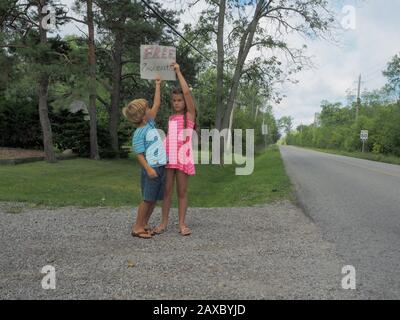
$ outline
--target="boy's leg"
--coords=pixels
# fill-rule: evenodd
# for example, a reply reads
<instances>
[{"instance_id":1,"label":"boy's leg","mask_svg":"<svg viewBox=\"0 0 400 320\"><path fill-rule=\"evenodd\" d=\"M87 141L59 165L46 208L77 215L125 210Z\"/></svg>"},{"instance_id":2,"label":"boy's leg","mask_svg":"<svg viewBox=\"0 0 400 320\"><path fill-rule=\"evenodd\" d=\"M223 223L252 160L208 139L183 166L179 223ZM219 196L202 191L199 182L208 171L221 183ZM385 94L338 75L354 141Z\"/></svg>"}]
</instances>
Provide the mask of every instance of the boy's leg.
<instances>
[{"instance_id":1,"label":"boy's leg","mask_svg":"<svg viewBox=\"0 0 400 320\"><path fill-rule=\"evenodd\" d=\"M132 232L137 234L145 231L145 227L147 215L150 206L148 202L144 201L142 201L139 206L137 214L136 221L133 227ZM151 235L142 234L141 237L148 238L146 237L151 237Z\"/></svg>"},{"instance_id":2,"label":"boy's leg","mask_svg":"<svg viewBox=\"0 0 400 320\"><path fill-rule=\"evenodd\" d=\"M149 229L148 222L153 211L156 203L156 201L148 200L143 200L140 205L138 209L138 213L136 223L133 230L135 233L144 231L148 231L149 235L151 235ZM154 188L155 180L149 178L145 171L143 169L141 172L141 182L142 196L146 199L152 199L154 195Z\"/></svg>"},{"instance_id":3,"label":"boy's leg","mask_svg":"<svg viewBox=\"0 0 400 320\"><path fill-rule=\"evenodd\" d=\"M145 220L145 227L147 227L149 222L149 220L152 214L156 204L156 202L148 202L149 205L146 213Z\"/></svg>"},{"instance_id":4,"label":"boy's leg","mask_svg":"<svg viewBox=\"0 0 400 320\"><path fill-rule=\"evenodd\" d=\"M188 204L187 195L188 175L178 170L177 171L176 175L177 185L178 205L179 217L179 229L182 235L188 235L191 233L190 229L186 226L185 221L187 208Z\"/></svg>"},{"instance_id":5,"label":"boy's leg","mask_svg":"<svg viewBox=\"0 0 400 320\"><path fill-rule=\"evenodd\" d=\"M175 176L175 170L173 169L165 169L166 171L166 177L164 193L163 201L162 206L162 215L161 224L153 230L157 233L161 233L162 232L167 228L170 208L171 206L173 189Z\"/></svg>"},{"instance_id":6,"label":"boy's leg","mask_svg":"<svg viewBox=\"0 0 400 320\"><path fill-rule=\"evenodd\" d=\"M143 230L148 231L147 220L148 205L147 204L145 200L144 200L139 204L137 215L136 222L133 228L133 232L140 231L140 232ZM141 192L143 197L145 197L148 186L148 178L146 173L144 169L142 169L141 172Z\"/></svg>"}]
</instances>

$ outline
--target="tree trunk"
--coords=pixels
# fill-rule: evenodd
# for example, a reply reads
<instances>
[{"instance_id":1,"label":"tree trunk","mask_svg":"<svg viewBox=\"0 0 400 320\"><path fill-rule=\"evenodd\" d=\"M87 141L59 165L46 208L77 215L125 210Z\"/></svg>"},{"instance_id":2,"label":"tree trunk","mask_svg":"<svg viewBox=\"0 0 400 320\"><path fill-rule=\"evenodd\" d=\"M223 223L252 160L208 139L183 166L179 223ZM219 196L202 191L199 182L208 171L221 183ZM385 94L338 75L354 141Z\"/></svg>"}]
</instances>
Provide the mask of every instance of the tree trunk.
<instances>
[{"instance_id":1,"label":"tree trunk","mask_svg":"<svg viewBox=\"0 0 400 320\"><path fill-rule=\"evenodd\" d=\"M91 0L87 0L87 17L89 37L88 41L89 53L88 57L89 61L89 105L90 127L90 155L91 159L96 160L100 159L98 150L97 131L96 108L97 91L96 88L96 60L94 38L93 4Z\"/></svg>"},{"instance_id":2,"label":"tree trunk","mask_svg":"<svg viewBox=\"0 0 400 320\"><path fill-rule=\"evenodd\" d=\"M48 94L49 76L46 71L40 71L38 85L39 107L39 114L41 126L43 137L43 144L45 156L45 160L50 163L56 162L56 158L53 147L53 142L51 126L49 118L48 109ZM39 1L38 4L39 26L40 42L41 45L47 45L47 31L43 27L41 22L46 15L42 13L42 9L47 3L47 1Z\"/></svg>"},{"instance_id":3,"label":"tree trunk","mask_svg":"<svg viewBox=\"0 0 400 320\"><path fill-rule=\"evenodd\" d=\"M215 127L218 131L221 129L223 110L223 93L224 59L224 44L223 42L226 5L226 0L220 0L219 11L218 23L217 40L217 77L216 100L216 117Z\"/></svg>"},{"instance_id":4,"label":"tree trunk","mask_svg":"<svg viewBox=\"0 0 400 320\"><path fill-rule=\"evenodd\" d=\"M239 86L239 82L242 75L243 68L249 52L253 43L254 36L257 26L259 18L258 14L261 8L263 2L261 0L257 5L254 15L253 19L242 37L239 50L237 62L232 84L230 90L225 112L223 116L222 123L222 129L228 128L231 114L233 111L234 105L238 90Z\"/></svg>"},{"instance_id":5,"label":"tree trunk","mask_svg":"<svg viewBox=\"0 0 400 320\"><path fill-rule=\"evenodd\" d=\"M218 22L217 39L217 77L216 100L216 114L215 127L217 130L221 130L222 124L222 119L224 108L223 90L224 70L224 29L226 6L226 0L221 0L219 6ZM224 154L226 141L227 137L222 137L217 134L213 139L220 139L220 159L222 166L224 163Z\"/></svg>"},{"instance_id":6,"label":"tree trunk","mask_svg":"<svg viewBox=\"0 0 400 320\"><path fill-rule=\"evenodd\" d=\"M123 32L117 32L115 40L113 68L113 87L111 95L111 104L109 112L109 130L111 138L111 145L112 149L115 153L116 157L119 157L118 127L120 116L119 103L120 105L120 91L121 83L122 65L123 37L124 39Z\"/></svg>"},{"instance_id":7,"label":"tree trunk","mask_svg":"<svg viewBox=\"0 0 400 320\"><path fill-rule=\"evenodd\" d=\"M254 35L258 21L255 17L249 26L248 30L242 38L238 56L238 62L235 71L227 102L221 125L221 130L230 128L230 124L233 120L233 113L240 80L246 58L251 47ZM224 146L220 148L226 148ZM224 140L227 141L227 139Z\"/></svg>"}]
</instances>

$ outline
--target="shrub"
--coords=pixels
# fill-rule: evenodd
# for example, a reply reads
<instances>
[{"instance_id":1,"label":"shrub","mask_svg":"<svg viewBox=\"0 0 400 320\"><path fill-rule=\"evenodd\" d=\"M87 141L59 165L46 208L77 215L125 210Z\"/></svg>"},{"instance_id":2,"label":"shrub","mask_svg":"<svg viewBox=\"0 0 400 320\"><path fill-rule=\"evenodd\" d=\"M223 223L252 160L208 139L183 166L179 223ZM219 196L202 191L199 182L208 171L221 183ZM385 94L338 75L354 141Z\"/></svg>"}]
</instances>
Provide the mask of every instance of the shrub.
<instances>
[{"instance_id":1,"label":"shrub","mask_svg":"<svg viewBox=\"0 0 400 320\"><path fill-rule=\"evenodd\" d=\"M39 118L38 107L37 105L32 105L32 102L20 99L8 100L1 96L0 101L0 146L4 147L27 148L40 149L42 145L42 136Z\"/></svg>"},{"instance_id":2,"label":"shrub","mask_svg":"<svg viewBox=\"0 0 400 320\"><path fill-rule=\"evenodd\" d=\"M12 100L6 100L3 96L0 99L0 146L5 147L20 148L39 149L43 149L43 143L42 134L39 117L38 106L27 100L18 99ZM90 130L89 121L85 120L85 114L81 111L74 113L64 109L63 110L55 111L49 106L49 115L53 136L53 141L55 148L60 150L71 149L83 157L89 157L90 153ZM98 125L97 130L99 150L101 158L113 158L117 156L111 148L110 136L106 125ZM128 130L122 126L118 132L120 144L128 142L132 131ZM119 153L119 157L128 157L128 151L120 149Z\"/></svg>"}]
</instances>

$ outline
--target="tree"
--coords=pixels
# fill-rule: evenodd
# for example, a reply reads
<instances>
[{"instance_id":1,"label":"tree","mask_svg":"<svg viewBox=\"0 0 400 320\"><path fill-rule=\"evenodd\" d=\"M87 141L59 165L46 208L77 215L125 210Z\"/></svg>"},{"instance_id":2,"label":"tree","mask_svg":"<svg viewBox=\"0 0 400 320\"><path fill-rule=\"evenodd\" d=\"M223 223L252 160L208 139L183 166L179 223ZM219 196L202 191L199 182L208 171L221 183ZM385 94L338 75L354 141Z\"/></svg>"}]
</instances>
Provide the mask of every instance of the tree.
<instances>
[{"instance_id":1,"label":"tree","mask_svg":"<svg viewBox=\"0 0 400 320\"><path fill-rule=\"evenodd\" d=\"M172 43L172 38L170 33L164 31L165 26L152 11L145 7L139 2L127 0L94 0L94 2L99 9L95 14L100 38L102 46L98 48L98 60L100 71L107 79L102 79L101 84L106 88L109 93L109 99L102 99L100 100L107 109L109 116L109 129L112 149L117 157L119 153L118 128L119 127L121 103L125 89L129 92L131 98L134 88L141 88L135 92L139 94L144 85L139 83L139 75L140 53L139 49L141 44L159 42L167 45ZM157 7L159 12L167 21L173 25L177 24L174 12L160 9L161 5L153 1L148 1L152 6ZM124 83L128 83L125 87Z\"/></svg>"},{"instance_id":2,"label":"tree","mask_svg":"<svg viewBox=\"0 0 400 320\"><path fill-rule=\"evenodd\" d=\"M400 54L396 54L392 59L388 64L388 65L385 71L383 71L383 75L388 78L388 83L386 87L388 91L394 93L396 97L398 104L400 104Z\"/></svg>"},{"instance_id":3,"label":"tree","mask_svg":"<svg viewBox=\"0 0 400 320\"><path fill-rule=\"evenodd\" d=\"M334 20L333 15L328 8L328 2L324 0L281 0L276 2L269 0L244 2L240 0L222 1L210 1L206 1L210 7L203 11L198 27L199 33L206 33L217 38L217 81L216 114L215 127L220 130L228 127L230 117L234 107L241 79L246 74L252 74L261 78L266 86L272 87L273 80L283 81L288 75L300 70L300 66L307 62L303 54L303 49L291 49L284 36L291 32L299 33L304 35L316 37L326 34ZM271 53L272 49L280 49L289 56L292 66L286 75L280 68L281 63L277 57ZM252 59L248 59L250 51L254 48L270 50L270 56L260 56ZM232 75L231 80L228 84L224 79L223 73L228 70ZM255 8L252 16L246 16L246 10L250 4ZM232 26L228 38L228 43L225 43L224 35L228 26ZM228 96L221 97L225 85L229 85Z\"/></svg>"},{"instance_id":4,"label":"tree","mask_svg":"<svg viewBox=\"0 0 400 320\"><path fill-rule=\"evenodd\" d=\"M348 123L352 123L353 115L351 109L347 107L343 108L341 103L331 103L325 100L321 104L322 111L321 112L319 118L321 125L326 126L335 126L344 124Z\"/></svg>"},{"instance_id":5,"label":"tree","mask_svg":"<svg viewBox=\"0 0 400 320\"><path fill-rule=\"evenodd\" d=\"M43 143L44 147L45 157L48 162L55 162L56 159L53 147L53 141L50 120L49 120L47 99L48 97L49 75L46 70L42 70L39 74L39 112L41 125L43 133ZM44 27L42 22L43 22L46 16L44 11L45 7L49 3L45 0L38 0L37 3L37 7L39 19L38 24L39 24L40 46L46 46L47 42L47 31ZM39 58L40 62L44 63L46 62Z\"/></svg>"},{"instance_id":6,"label":"tree","mask_svg":"<svg viewBox=\"0 0 400 320\"><path fill-rule=\"evenodd\" d=\"M63 6L56 1L46 0L17 1L7 0L1 7L1 24L3 35L1 39L1 48L6 48L8 55L21 55L26 57L32 64L30 69L36 79L37 89L39 114L43 137L43 144L46 161L55 163L56 159L53 147L53 140L50 119L49 121L48 98L49 82L55 64L59 62L64 53L58 51L57 40L49 42L48 35L49 25L48 20L55 20L55 26L64 22L62 18L63 12Z\"/></svg>"},{"instance_id":7,"label":"tree","mask_svg":"<svg viewBox=\"0 0 400 320\"><path fill-rule=\"evenodd\" d=\"M65 17L70 20L87 25L88 31L87 39L88 49L88 69L89 77L88 81L89 103L88 109L90 121L90 158L94 160L100 160L97 131L97 112L96 103L97 99L96 76L96 57L95 34L95 30L93 8L93 0L75 0L76 11L81 10L81 4L86 3L86 11L85 20L81 20L73 17Z\"/></svg>"},{"instance_id":8,"label":"tree","mask_svg":"<svg viewBox=\"0 0 400 320\"><path fill-rule=\"evenodd\" d=\"M278 120L278 127L284 131L287 135L292 131L293 123L293 118L289 116L284 116Z\"/></svg>"},{"instance_id":9,"label":"tree","mask_svg":"<svg viewBox=\"0 0 400 320\"><path fill-rule=\"evenodd\" d=\"M94 36L94 29L93 6L93 0L86 0L87 8L87 16L88 32L89 36L88 39L89 55L88 53L89 61L89 102L90 128L90 142L91 150L90 155L91 159L97 160L100 158L99 156L97 136L96 101L97 101L96 78L96 58Z\"/></svg>"}]
</instances>

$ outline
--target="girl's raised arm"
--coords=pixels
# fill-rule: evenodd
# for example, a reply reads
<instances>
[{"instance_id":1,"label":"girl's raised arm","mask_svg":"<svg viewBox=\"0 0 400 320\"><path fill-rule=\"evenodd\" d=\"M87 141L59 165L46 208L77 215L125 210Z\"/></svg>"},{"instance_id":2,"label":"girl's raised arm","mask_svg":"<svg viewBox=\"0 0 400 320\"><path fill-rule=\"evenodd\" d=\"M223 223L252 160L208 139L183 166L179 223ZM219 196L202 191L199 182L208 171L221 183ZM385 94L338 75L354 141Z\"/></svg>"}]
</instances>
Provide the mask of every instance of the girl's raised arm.
<instances>
[{"instance_id":1,"label":"girl's raised arm","mask_svg":"<svg viewBox=\"0 0 400 320\"><path fill-rule=\"evenodd\" d=\"M181 72L179 64L176 63L172 64L172 65L177 75L184 97L186 105L188 111L191 115L193 119L195 118L196 114L196 110L192 95L189 87L182 73Z\"/></svg>"},{"instance_id":2,"label":"girl's raised arm","mask_svg":"<svg viewBox=\"0 0 400 320\"><path fill-rule=\"evenodd\" d=\"M151 108L149 112L149 116L154 119L155 119L159 110L161 103L161 78L158 74L155 79L156 86L155 91L154 103L152 108Z\"/></svg>"}]
</instances>

